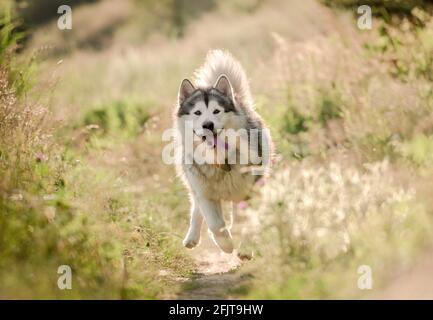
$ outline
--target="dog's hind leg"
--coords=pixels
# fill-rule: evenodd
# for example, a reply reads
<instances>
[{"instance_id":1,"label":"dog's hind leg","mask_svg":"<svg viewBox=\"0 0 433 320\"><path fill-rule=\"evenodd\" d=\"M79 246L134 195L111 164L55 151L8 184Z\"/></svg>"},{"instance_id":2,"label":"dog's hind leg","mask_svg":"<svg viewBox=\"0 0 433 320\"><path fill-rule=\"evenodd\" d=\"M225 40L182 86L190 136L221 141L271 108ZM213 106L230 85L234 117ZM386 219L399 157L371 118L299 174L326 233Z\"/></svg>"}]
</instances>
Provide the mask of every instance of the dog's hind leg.
<instances>
[{"instance_id":1,"label":"dog's hind leg","mask_svg":"<svg viewBox=\"0 0 433 320\"><path fill-rule=\"evenodd\" d=\"M235 219L237 225L236 234L236 253L238 257L242 260L251 260L254 255L253 247L254 248L253 243L250 238L251 234L250 235L251 230L248 227L248 221L245 221L246 217L240 217L239 213L239 209L240 203L233 202L232 219L232 224Z\"/></svg>"},{"instance_id":2,"label":"dog's hind leg","mask_svg":"<svg viewBox=\"0 0 433 320\"><path fill-rule=\"evenodd\" d=\"M188 248L193 248L199 244L200 242L200 235L203 218L198 206L194 203L193 202L191 210L190 225L186 236L183 241L183 245Z\"/></svg>"}]
</instances>

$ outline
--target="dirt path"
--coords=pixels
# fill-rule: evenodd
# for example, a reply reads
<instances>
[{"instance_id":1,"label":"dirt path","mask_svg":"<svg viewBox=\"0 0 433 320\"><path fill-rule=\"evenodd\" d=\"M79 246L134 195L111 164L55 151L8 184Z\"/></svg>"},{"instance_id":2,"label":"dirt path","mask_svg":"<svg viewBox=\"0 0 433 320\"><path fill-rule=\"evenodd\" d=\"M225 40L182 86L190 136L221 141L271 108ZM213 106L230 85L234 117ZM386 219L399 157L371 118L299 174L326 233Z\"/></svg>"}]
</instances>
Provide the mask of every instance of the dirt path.
<instances>
[{"instance_id":1,"label":"dirt path","mask_svg":"<svg viewBox=\"0 0 433 320\"><path fill-rule=\"evenodd\" d=\"M241 267L241 262L235 253L231 254L225 254L215 246L205 230L202 234L202 242L198 248L191 250L191 254L196 266L196 271L192 278L184 282L181 294L178 297L178 299L195 299L199 300L216 299L227 299L232 298L231 294L231 290L245 281L237 271Z\"/></svg>"},{"instance_id":2,"label":"dirt path","mask_svg":"<svg viewBox=\"0 0 433 320\"><path fill-rule=\"evenodd\" d=\"M184 282L181 294L176 298L190 300L227 299L235 297L233 289L245 283L246 279L241 276L238 271L242 263L234 254L230 255L222 253L212 242L205 233L203 241L200 247L190 251L196 265L196 272L192 278ZM409 270L397 276L380 292L372 296L367 297L368 299L389 300L414 299L428 300L433 299L433 249L421 258L415 266Z\"/></svg>"},{"instance_id":3,"label":"dirt path","mask_svg":"<svg viewBox=\"0 0 433 320\"><path fill-rule=\"evenodd\" d=\"M411 299L409 300L419 299L428 300L433 299L433 250L430 250L429 252L422 256L418 263L410 270L398 276L394 279L391 282L381 293L373 297L375 299Z\"/></svg>"}]
</instances>

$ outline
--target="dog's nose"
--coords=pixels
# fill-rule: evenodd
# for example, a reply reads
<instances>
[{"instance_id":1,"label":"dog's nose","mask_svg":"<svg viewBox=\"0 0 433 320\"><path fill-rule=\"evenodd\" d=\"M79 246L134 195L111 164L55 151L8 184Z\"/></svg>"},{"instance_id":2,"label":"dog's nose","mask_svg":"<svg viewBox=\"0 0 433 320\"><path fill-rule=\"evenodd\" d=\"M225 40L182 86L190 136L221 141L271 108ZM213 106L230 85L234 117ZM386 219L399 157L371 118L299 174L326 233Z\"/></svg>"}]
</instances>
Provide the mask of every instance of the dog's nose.
<instances>
[{"instance_id":1,"label":"dog's nose","mask_svg":"<svg viewBox=\"0 0 433 320\"><path fill-rule=\"evenodd\" d=\"M214 130L214 123L210 121L205 121L207 122L204 122L202 126L204 130L205 129L212 131Z\"/></svg>"}]
</instances>

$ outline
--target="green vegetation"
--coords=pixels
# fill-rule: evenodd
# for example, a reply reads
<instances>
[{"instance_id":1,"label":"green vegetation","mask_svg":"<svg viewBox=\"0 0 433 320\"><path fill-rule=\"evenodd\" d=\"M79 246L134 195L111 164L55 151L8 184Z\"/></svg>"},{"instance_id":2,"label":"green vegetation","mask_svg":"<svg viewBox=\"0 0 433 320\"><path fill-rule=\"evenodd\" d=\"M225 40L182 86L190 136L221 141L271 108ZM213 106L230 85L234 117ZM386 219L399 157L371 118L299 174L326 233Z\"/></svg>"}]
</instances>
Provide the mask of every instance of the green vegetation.
<instances>
[{"instance_id":1,"label":"green vegetation","mask_svg":"<svg viewBox=\"0 0 433 320\"><path fill-rule=\"evenodd\" d=\"M281 161L270 180L260 191L261 195L244 215L257 217L263 226L255 237L257 262L246 267L243 272L259 274L246 294L248 298L271 299L332 298L358 297L360 293L356 286L358 265L368 264L375 272L376 286L383 287L396 265L409 265L420 250L432 242L432 207L422 195L427 191L432 173L431 166L432 145L431 114L433 110L431 48L432 16L418 8L418 18L423 17L422 23L404 22L405 27L390 24L383 20L375 20L376 27L362 43L362 50L357 52L343 44L336 44L338 49L320 46L316 54L307 51L313 72L318 72L315 66L320 65L323 73L332 68L339 69L339 73L319 78L300 77L293 79L293 74L287 74L288 99L270 117L270 123L280 123L279 130L273 135L290 142L282 144L278 138L280 151L297 159L304 159L299 163ZM299 62L308 71L308 63L291 58L299 52L291 52L284 63L289 63L289 70L297 70ZM352 56L347 63L343 62L347 53ZM381 65L381 70L372 67Z\"/></svg>"},{"instance_id":2,"label":"green vegetation","mask_svg":"<svg viewBox=\"0 0 433 320\"><path fill-rule=\"evenodd\" d=\"M191 263L175 246L177 238L170 234L161 223L152 219L151 213L158 206L171 204L158 198L143 204L124 189L127 182L120 182L111 171L94 167L79 155L78 150L64 148L52 135L57 130L47 109L27 102L24 98L28 85L23 78L16 80L15 75L20 73L23 66L14 64L17 37L11 20L4 20L1 28L0 111L0 230L0 297L8 298L154 298L166 294L165 288L173 289L173 280L159 278L159 272L163 267L178 276L185 276L191 271ZM95 124L100 126L105 134L137 135L149 117L143 106L129 101L120 101L89 112L84 116L84 124ZM73 290L60 291L57 287L57 268L61 265L70 265L73 273Z\"/></svg>"},{"instance_id":3,"label":"green vegetation","mask_svg":"<svg viewBox=\"0 0 433 320\"><path fill-rule=\"evenodd\" d=\"M74 9L74 28L66 33L59 31L48 12L36 20L24 44L10 11L2 10L0 28L0 298L174 298L188 291L206 290L207 281L195 282L194 260L180 244L187 227L189 205L186 192L173 168L161 162L162 132L172 125L172 112L180 80L191 75L210 48L224 47L240 59L249 75L258 110L262 114L273 135L277 151L275 167L267 183L240 214L248 218L238 228L252 230L255 258L229 275L243 280L226 288L226 296L245 298L357 298L364 294L356 288L357 268L364 263L374 268L376 294L395 271L407 268L432 240L432 203L428 198L432 176L433 132L433 61L433 20L427 1L370 1L381 12L370 31L358 31L355 19L342 19L342 11L323 6L323 1L205 1L195 2L126 0L122 1L78 1ZM73 290L57 289L57 267L66 264L73 268ZM355 1L332 1L350 9L359 2ZM33 5L26 19L41 11ZM233 234L240 234L235 223Z\"/></svg>"},{"instance_id":4,"label":"green vegetation","mask_svg":"<svg viewBox=\"0 0 433 320\"><path fill-rule=\"evenodd\" d=\"M124 134L128 136L134 137L139 134L146 122L149 120L150 116L145 107L132 101L115 101L115 102L105 105L100 106L86 113L84 117L84 125L88 126L95 125L103 135L110 134Z\"/></svg>"},{"instance_id":5,"label":"green vegetation","mask_svg":"<svg viewBox=\"0 0 433 320\"><path fill-rule=\"evenodd\" d=\"M320 0L325 4L331 6L340 6L348 8L353 8L358 7L362 5L368 5L374 8L374 13L379 14L385 17L385 18L389 18L391 14L395 13L399 14L410 14L414 8L425 8L431 6L431 2L427 0Z\"/></svg>"}]
</instances>

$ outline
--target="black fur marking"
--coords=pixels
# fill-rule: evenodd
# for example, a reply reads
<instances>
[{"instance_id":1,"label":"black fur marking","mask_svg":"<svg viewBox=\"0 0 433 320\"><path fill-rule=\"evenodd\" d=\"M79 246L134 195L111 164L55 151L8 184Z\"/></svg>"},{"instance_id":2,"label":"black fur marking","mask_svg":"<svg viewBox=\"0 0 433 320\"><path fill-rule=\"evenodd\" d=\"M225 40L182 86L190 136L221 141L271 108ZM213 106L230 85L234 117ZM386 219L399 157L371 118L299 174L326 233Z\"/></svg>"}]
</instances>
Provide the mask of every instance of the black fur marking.
<instances>
[{"instance_id":1,"label":"black fur marking","mask_svg":"<svg viewBox=\"0 0 433 320\"><path fill-rule=\"evenodd\" d=\"M260 121L256 119L248 118L247 121L247 127L251 129L256 129L257 131L257 136L254 136L254 139L257 139L257 146L258 156L262 158L263 153L262 138L263 134L263 130L262 125ZM251 144L251 138L252 138L251 134L251 130L247 130L248 138L248 142L250 146Z\"/></svg>"},{"instance_id":2,"label":"black fur marking","mask_svg":"<svg viewBox=\"0 0 433 320\"><path fill-rule=\"evenodd\" d=\"M203 91L199 89L196 89L190 96L185 99L179 107L177 114L178 117L182 117L181 116L190 114L191 111L194 106L198 101L203 100Z\"/></svg>"},{"instance_id":3,"label":"black fur marking","mask_svg":"<svg viewBox=\"0 0 433 320\"><path fill-rule=\"evenodd\" d=\"M179 117L190 114L191 110L198 101L204 101L207 108L211 99L216 100L219 105L223 107L225 112L232 112L237 113L236 108L232 99L226 96L218 90L214 88L208 90L196 89L190 96L186 98L180 106L178 110L177 115Z\"/></svg>"},{"instance_id":4,"label":"black fur marking","mask_svg":"<svg viewBox=\"0 0 433 320\"><path fill-rule=\"evenodd\" d=\"M216 100L219 105L223 107L225 112L233 112L237 113L234 103L231 98L228 97L215 88L211 88L213 89L210 89L209 94L212 99Z\"/></svg>"},{"instance_id":5,"label":"black fur marking","mask_svg":"<svg viewBox=\"0 0 433 320\"><path fill-rule=\"evenodd\" d=\"M204 91L203 94L204 101L206 106L206 108L208 108L209 100L209 93L206 91Z\"/></svg>"}]
</instances>

